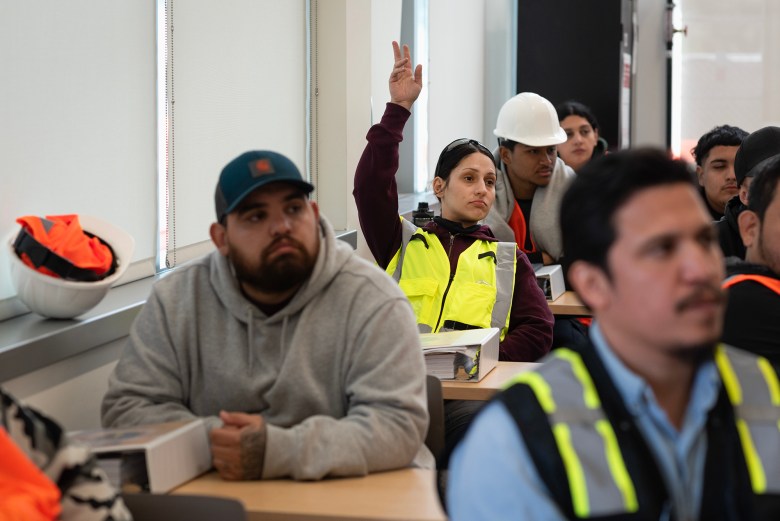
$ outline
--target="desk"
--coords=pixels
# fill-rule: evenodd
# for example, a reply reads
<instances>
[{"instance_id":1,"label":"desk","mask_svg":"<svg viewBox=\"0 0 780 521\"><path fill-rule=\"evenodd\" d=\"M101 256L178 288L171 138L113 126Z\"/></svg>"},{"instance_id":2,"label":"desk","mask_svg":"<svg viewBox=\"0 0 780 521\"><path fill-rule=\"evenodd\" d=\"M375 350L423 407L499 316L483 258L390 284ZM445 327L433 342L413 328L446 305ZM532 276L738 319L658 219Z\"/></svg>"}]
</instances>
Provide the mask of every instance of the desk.
<instances>
[{"instance_id":1,"label":"desk","mask_svg":"<svg viewBox=\"0 0 780 521\"><path fill-rule=\"evenodd\" d=\"M248 521L334 521L338 519L431 521L445 521L446 517L440 505L435 487L435 470L407 469L371 474L365 477L333 479L311 482L298 482L290 480L248 481L237 482L223 481L214 471L176 488L172 493L219 496L237 499L243 502L248 514Z\"/></svg>"},{"instance_id":2,"label":"desk","mask_svg":"<svg viewBox=\"0 0 780 521\"><path fill-rule=\"evenodd\" d=\"M450 380L442 380L442 394L444 399L478 400L483 401L489 400L498 390L502 389L504 383L512 377L521 372L535 367L541 364L530 362L512 362L500 361L495 368L479 382L473 382Z\"/></svg>"},{"instance_id":3,"label":"desk","mask_svg":"<svg viewBox=\"0 0 780 521\"><path fill-rule=\"evenodd\" d=\"M575 292L571 291L567 291L553 301L548 301L548 305L554 315L568 315L591 316L591 312L581 301Z\"/></svg>"}]
</instances>

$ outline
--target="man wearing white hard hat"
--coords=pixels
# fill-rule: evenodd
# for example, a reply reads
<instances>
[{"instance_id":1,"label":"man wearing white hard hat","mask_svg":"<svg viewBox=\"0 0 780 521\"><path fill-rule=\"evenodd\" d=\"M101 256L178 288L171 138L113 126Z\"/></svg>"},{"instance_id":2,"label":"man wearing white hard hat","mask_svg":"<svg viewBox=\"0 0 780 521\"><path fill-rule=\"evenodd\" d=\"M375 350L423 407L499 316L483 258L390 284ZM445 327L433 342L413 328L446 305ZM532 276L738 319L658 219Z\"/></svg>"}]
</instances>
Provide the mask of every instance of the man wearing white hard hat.
<instances>
[{"instance_id":1,"label":"man wearing white hard hat","mask_svg":"<svg viewBox=\"0 0 780 521\"><path fill-rule=\"evenodd\" d=\"M569 182L576 173L557 156L557 145L565 142L567 138L565 131L560 127L555 109L548 100L534 93L525 92L516 95L505 102L499 112L494 133L498 138L499 147L496 153L496 160L499 167L495 202L485 222L501 241L514 241L533 263L553 264L558 262L562 254L561 238L558 214L561 198Z\"/></svg>"}]
</instances>

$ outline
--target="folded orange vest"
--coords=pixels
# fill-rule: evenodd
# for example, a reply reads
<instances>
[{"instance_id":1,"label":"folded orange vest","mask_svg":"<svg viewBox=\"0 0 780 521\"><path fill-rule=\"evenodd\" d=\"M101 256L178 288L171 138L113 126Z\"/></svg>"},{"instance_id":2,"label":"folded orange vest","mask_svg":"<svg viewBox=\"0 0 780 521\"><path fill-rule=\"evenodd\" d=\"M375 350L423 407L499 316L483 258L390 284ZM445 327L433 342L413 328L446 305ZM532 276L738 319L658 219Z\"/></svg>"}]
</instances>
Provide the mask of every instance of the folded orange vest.
<instances>
[{"instance_id":1,"label":"folded orange vest","mask_svg":"<svg viewBox=\"0 0 780 521\"><path fill-rule=\"evenodd\" d=\"M35 270L48 275L65 279L79 281L98 281L113 273L116 267L116 260L111 248L106 242L82 229L77 215L62 215L43 218L34 216L22 216L16 220L22 227L14 243L15 251L25 264Z\"/></svg>"},{"instance_id":2,"label":"folded orange vest","mask_svg":"<svg viewBox=\"0 0 780 521\"><path fill-rule=\"evenodd\" d=\"M4 428L0 426L0 491L0 521L51 521L57 519L61 513L60 498L61 494L59 488L39 469L28 458L10 437Z\"/></svg>"}]
</instances>

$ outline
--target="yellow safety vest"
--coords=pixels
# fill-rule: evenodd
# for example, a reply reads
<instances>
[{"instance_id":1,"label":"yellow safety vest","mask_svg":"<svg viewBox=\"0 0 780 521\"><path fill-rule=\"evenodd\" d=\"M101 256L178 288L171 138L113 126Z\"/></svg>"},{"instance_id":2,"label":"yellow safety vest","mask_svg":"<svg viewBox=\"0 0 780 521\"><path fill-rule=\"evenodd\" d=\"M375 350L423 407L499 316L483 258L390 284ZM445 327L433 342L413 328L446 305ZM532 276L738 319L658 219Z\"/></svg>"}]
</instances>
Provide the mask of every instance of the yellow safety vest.
<instances>
[{"instance_id":1,"label":"yellow safety vest","mask_svg":"<svg viewBox=\"0 0 780 521\"><path fill-rule=\"evenodd\" d=\"M456 272L451 276L448 254L436 235L425 231L402 218L403 233L401 245L385 271L395 279L411 303L421 332L439 332L446 323L452 322L478 328L496 327L501 330L501 341L505 337L508 327L514 288L516 265L516 244L512 243L477 240L458 257Z\"/></svg>"},{"instance_id":2,"label":"yellow safety vest","mask_svg":"<svg viewBox=\"0 0 780 521\"><path fill-rule=\"evenodd\" d=\"M615 428L603 410L600 397L581 355L567 348L554 350L538 370L521 373L506 383L506 389L518 383L528 385L548 419L555 444L563 462L575 517L583 518L636 513L640 506L637 497L637 489L628 470ZM732 407L752 489L755 495L780 495L780 433L780 385L777 374L766 359L721 345L716 348L715 360Z\"/></svg>"}]
</instances>

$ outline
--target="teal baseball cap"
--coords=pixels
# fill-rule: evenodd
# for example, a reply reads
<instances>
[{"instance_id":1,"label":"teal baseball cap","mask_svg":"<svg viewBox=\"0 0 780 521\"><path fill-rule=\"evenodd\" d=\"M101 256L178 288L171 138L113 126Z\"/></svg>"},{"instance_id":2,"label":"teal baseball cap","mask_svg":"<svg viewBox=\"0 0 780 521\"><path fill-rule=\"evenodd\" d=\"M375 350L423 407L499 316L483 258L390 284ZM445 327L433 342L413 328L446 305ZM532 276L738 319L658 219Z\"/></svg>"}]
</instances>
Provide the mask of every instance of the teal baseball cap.
<instances>
[{"instance_id":1,"label":"teal baseball cap","mask_svg":"<svg viewBox=\"0 0 780 521\"><path fill-rule=\"evenodd\" d=\"M217 220L221 222L226 215L235 210L242 200L255 190L271 183L283 182L295 185L307 194L314 190L314 186L303 179L301 173L292 161L283 155L272 151L261 150L245 152L227 164L221 172L215 191L215 205Z\"/></svg>"}]
</instances>

